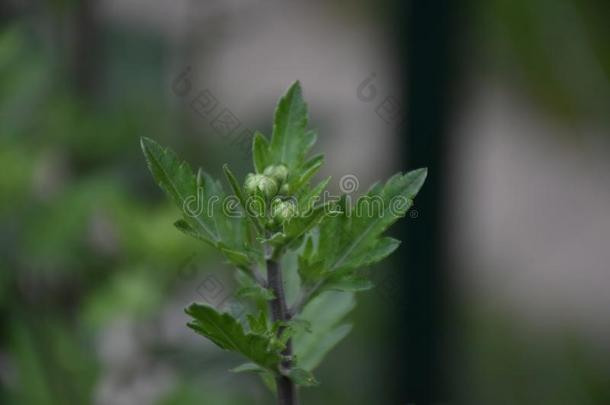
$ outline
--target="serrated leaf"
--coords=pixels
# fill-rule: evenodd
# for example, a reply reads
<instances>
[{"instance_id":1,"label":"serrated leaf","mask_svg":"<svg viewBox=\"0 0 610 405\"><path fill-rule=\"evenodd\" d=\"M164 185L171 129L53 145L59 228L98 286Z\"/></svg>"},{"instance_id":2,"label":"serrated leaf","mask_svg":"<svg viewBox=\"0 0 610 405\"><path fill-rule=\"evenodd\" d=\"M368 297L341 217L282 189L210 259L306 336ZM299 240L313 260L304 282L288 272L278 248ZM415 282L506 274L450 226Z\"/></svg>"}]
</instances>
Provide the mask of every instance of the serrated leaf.
<instances>
[{"instance_id":1,"label":"serrated leaf","mask_svg":"<svg viewBox=\"0 0 610 405\"><path fill-rule=\"evenodd\" d=\"M293 190L298 190L305 186L314 175L318 172L322 165L324 161L324 157L320 154L315 156L304 163L295 170L295 173L291 177L289 181L290 189Z\"/></svg>"},{"instance_id":2,"label":"serrated leaf","mask_svg":"<svg viewBox=\"0 0 610 405\"><path fill-rule=\"evenodd\" d=\"M332 272L342 268L351 268L358 267L363 263L372 264L372 259L382 259L397 247L397 243L391 239L380 239L381 234L391 225L406 213L426 177L426 169L420 169L408 173L404 175L398 174L389 179L383 187L376 187L374 191L363 198L359 198L355 208L350 208L344 199L340 202L343 213L332 217L328 217L320 224L320 239L317 257L325 262L326 272ZM371 258L370 252L377 252Z\"/></svg>"},{"instance_id":3,"label":"serrated leaf","mask_svg":"<svg viewBox=\"0 0 610 405\"><path fill-rule=\"evenodd\" d=\"M304 192L299 196L297 200L298 208L298 212L305 213L314 208L316 204L320 199L320 195L324 190L330 181L331 177L329 177L319 183L311 189Z\"/></svg>"},{"instance_id":4,"label":"serrated leaf","mask_svg":"<svg viewBox=\"0 0 610 405\"><path fill-rule=\"evenodd\" d=\"M151 139L142 136L141 141L141 146L147 162L150 171L159 185L182 211L188 210L188 202L198 198L198 189L196 179L190 167L186 162L180 161L172 151L161 146ZM190 223L194 223L197 227L197 231L202 233L205 238L217 243L220 239L212 219L203 215L189 215L187 219Z\"/></svg>"},{"instance_id":5,"label":"serrated leaf","mask_svg":"<svg viewBox=\"0 0 610 405\"><path fill-rule=\"evenodd\" d=\"M267 316L265 311L259 311L259 314L256 316L249 314L246 316L248 321L248 325L249 325L252 332L262 335L266 335L268 331L268 327Z\"/></svg>"},{"instance_id":6,"label":"serrated leaf","mask_svg":"<svg viewBox=\"0 0 610 405\"><path fill-rule=\"evenodd\" d=\"M170 149L162 147L151 139L143 137L141 141L141 146L151 173L159 185L174 202L183 213L183 219L176 222L175 226L184 233L210 244L229 256L229 260L235 263L236 256L231 252L247 251L247 228L244 216L235 216L225 212L223 205L227 199L220 183L200 169L196 176L187 163L179 160Z\"/></svg>"},{"instance_id":7,"label":"serrated leaf","mask_svg":"<svg viewBox=\"0 0 610 405\"><path fill-rule=\"evenodd\" d=\"M289 169L294 169L301 165L308 150L315 140L315 133L306 131L308 119L307 107L302 97L301 84L297 81L292 85L284 96L280 100L276 109L271 141L269 147L270 156L273 164L283 164L287 165Z\"/></svg>"},{"instance_id":8,"label":"serrated leaf","mask_svg":"<svg viewBox=\"0 0 610 405\"><path fill-rule=\"evenodd\" d=\"M215 242L206 237L207 236L203 234L194 229L189 223L182 219L174 222L174 226L180 231L185 234L194 238L202 241L212 246L216 247Z\"/></svg>"},{"instance_id":9,"label":"serrated leaf","mask_svg":"<svg viewBox=\"0 0 610 405\"><path fill-rule=\"evenodd\" d=\"M240 353L258 365L269 370L277 370L281 357L279 351L275 350L270 339L262 335L250 332L246 333L243 328L240 322L227 313L219 313L213 307L203 304L192 304L184 311L195 320L188 323L187 325L196 332L209 339L222 349Z\"/></svg>"},{"instance_id":10,"label":"serrated leaf","mask_svg":"<svg viewBox=\"0 0 610 405\"><path fill-rule=\"evenodd\" d=\"M310 387L318 385L320 383L316 379L311 372L301 368L293 368L285 375L288 377L296 384L305 387Z\"/></svg>"}]
</instances>

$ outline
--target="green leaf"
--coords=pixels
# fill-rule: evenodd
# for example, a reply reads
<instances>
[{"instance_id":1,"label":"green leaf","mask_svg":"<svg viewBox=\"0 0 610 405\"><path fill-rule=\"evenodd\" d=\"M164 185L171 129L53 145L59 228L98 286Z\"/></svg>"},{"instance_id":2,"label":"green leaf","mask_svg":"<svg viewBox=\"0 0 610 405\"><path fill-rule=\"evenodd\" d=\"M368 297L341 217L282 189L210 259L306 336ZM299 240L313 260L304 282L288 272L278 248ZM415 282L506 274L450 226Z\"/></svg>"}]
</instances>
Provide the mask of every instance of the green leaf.
<instances>
[{"instance_id":1,"label":"green leaf","mask_svg":"<svg viewBox=\"0 0 610 405\"><path fill-rule=\"evenodd\" d=\"M245 266L244 257L240 252L248 250L248 244L246 220L243 215L233 215L225 211L223 204L227 201L222 185L200 169L196 176L186 162L180 161L172 151L161 146L151 139L143 137L141 141L141 146L151 172L157 182L183 213L183 218L174 224L182 232L205 242L215 247L225 254L231 262L239 266Z\"/></svg>"},{"instance_id":2,"label":"green leaf","mask_svg":"<svg viewBox=\"0 0 610 405\"><path fill-rule=\"evenodd\" d=\"M306 387L310 387L318 385L320 383L316 379L311 372L308 371L301 368L293 368L286 374L295 384Z\"/></svg>"},{"instance_id":3,"label":"green leaf","mask_svg":"<svg viewBox=\"0 0 610 405\"><path fill-rule=\"evenodd\" d=\"M250 257L245 253L227 248L220 244L219 248L223 255L228 259L230 263L237 267L246 271L249 271L252 264Z\"/></svg>"},{"instance_id":4,"label":"green leaf","mask_svg":"<svg viewBox=\"0 0 610 405\"><path fill-rule=\"evenodd\" d=\"M245 207L246 200L240 185L239 183L227 164L223 165L223 170L235 195L236 195L242 207Z\"/></svg>"},{"instance_id":5,"label":"green leaf","mask_svg":"<svg viewBox=\"0 0 610 405\"><path fill-rule=\"evenodd\" d=\"M346 275L348 276L336 278L335 280L332 276L328 281L325 282L324 287L325 290L331 290L351 292L356 292L365 291L370 289L374 287L374 285L367 277L360 276Z\"/></svg>"},{"instance_id":6,"label":"green leaf","mask_svg":"<svg viewBox=\"0 0 610 405\"><path fill-rule=\"evenodd\" d=\"M331 177L328 177L317 185L311 189L305 191L297 198L298 202L298 211L301 213L305 213L314 208L314 207L320 198L320 195L324 190L330 181Z\"/></svg>"},{"instance_id":7,"label":"green leaf","mask_svg":"<svg viewBox=\"0 0 610 405\"><path fill-rule=\"evenodd\" d=\"M272 164L272 161L269 150L269 144L267 140L263 134L258 131L256 131L254 135L252 148L253 150L253 160L255 169L257 173L263 173L264 169Z\"/></svg>"},{"instance_id":8,"label":"green leaf","mask_svg":"<svg viewBox=\"0 0 610 405\"><path fill-rule=\"evenodd\" d=\"M284 243L289 244L296 240L308 232L320 222L325 215L332 211L332 206L335 204L331 203L325 204L308 211L302 216L294 217L284 224L284 228L283 232L286 236Z\"/></svg>"},{"instance_id":9,"label":"green leaf","mask_svg":"<svg viewBox=\"0 0 610 405\"><path fill-rule=\"evenodd\" d=\"M170 150L162 147L151 139L144 137L141 140L141 146L147 162L150 171L159 185L182 211L185 212L189 209L189 202L197 202L198 196L198 191L196 179L189 165L185 162L179 161L175 154ZM214 221L211 218L204 215L191 215L187 213L187 221L195 225L196 231L202 233L203 237L210 240L214 243L218 242L220 238L215 227Z\"/></svg>"},{"instance_id":10,"label":"green leaf","mask_svg":"<svg viewBox=\"0 0 610 405\"><path fill-rule=\"evenodd\" d=\"M257 284L252 284L251 286L245 287L240 287L235 294L238 297L252 298L256 300L260 300L269 301L274 299L275 297L272 291Z\"/></svg>"},{"instance_id":11,"label":"green leaf","mask_svg":"<svg viewBox=\"0 0 610 405\"><path fill-rule=\"evenodd\" d=\"M202 241L215 247L216 246L215 242L209 239L203 234L195 230L189 223L182 219L175 221L174 226L183 233L194 238Z\"/></svg>"},{"instance_id":12,"label":"green leaf","mask_svg":"<svg viewBox=\"0 0 610 405\"><path fill-rule=\"evenodd\" d=\"M258 317L248 313L247 317L248 323L252 332L262 335L266 335L268 332L268 323L267 316L265 311L259 311Z\"/></svg>"},{"instance_id":13,"label":"green leaf","mask_svg":"<svg viewBox=\"0 0 610 405\"><path fill-rule=\"evenodd\" d=\"M250 332L246 333L243 328L240 322L227 313L220 313L210 306L203 304L197 304L193 303L186 309L186 313L195 319L186 325L196 332L209 339L222 349L240 353L255 363L264 368L272 371L276 371L281 360L281 355L272 344L270 339L262 335Z\"/></svg>"},{"instance_id":14,"label":"green leaf","mask_svg":"<svg viewBox=\"0 0 610 405\"><path fill-rule=\"evenodd\" d=\"M408 173L404 175L398 174L389 179L383 187L374 187L366 196L358 199L355 207L348 207L345 198L339 204L342 214L331 217L327 216L320 226L320 238L316 255L319 260L323 260L325 264L325 271L329 273L345 268L352 269L371 264L385 257L398 247L398 241L390 238L382 238L381 234L391 225L401 217L405 215L426 177L426 169L420 169Z\"/></svg>"},{"instance_id":15,"label":"green leaf","mask_svg":"<svg viewBox=\"0 0 610 405\"><path fill-rule=\"evenodd\" d=\"M275 379L274 374L256 364L251 362L247 362L240 365L230 370L230 371L235 373L248 372L253 372L259 375L264 383L274 395L276 392Z\"/></svg>"},{"instance_id":16,"label":"green leaf","mask_svg":"<svg viewBox=\"0 0 610 405\"><path fill-rule=\"evenodd\" d=\"M263 232L263 228L259 221L258 217L248 212L247 199L246 195L243 192L239 183L227 164L223 165L223 169L227 178L232 189L239 201L244 214L256 229L259 234Z\"/></svg>"},{"instance_id":17,"label":"green leaf","mask_svg":"<svg viewBox=\"0 0 610 405\"><path fill-rule=\"evenodd\" d=\"M324 156L320 154L315 156L307 161L301 166L296 169L289 180L289 185L291 190L298 190L305 186L312 177L318 172L322 165L324 161Z\"/></svg>"},{"instance_id":18,"label":"green leaf","mask_svg":"<svg viewBox=\"0 0 610 405\"><path fill-rule=\"evenodd\" d=\"M268 371L257 364L251 362L247 362L240 365L229 370L230 371L236 373L246 372L250 372L261 373L266 372Z\"/></svg>"},{"instance_id":19,"label":"green leaf","mask_svg":"<svg viewBox=\"0 0 610 405\"><path fill-rule=\"evenodd\" d=\"M288 168L292 170L300 166L307 152L311 147L315 141L315 133L306 130L308 119L307 107L302 97L301 84L297 81L292 85L284 96L280 100L276 109L271 141L269 147L272 164L285 164Z\"/></svg>"},{"instance_id":20,"label":"green leaf","mask_svg":"<svg viewBox=\"0 0 610 405\"><path fill-rule=\"evenodd\" d=\"M342 340L351 331L351 324L339 324L355 306L354 293L327 291L313 299L304 309L299 318L308 321L310 325L309 331L301 330L296 333L293 339L293 344L299 367L312 372L321 362L326 354Z\"/></svg>"}]
</instances>

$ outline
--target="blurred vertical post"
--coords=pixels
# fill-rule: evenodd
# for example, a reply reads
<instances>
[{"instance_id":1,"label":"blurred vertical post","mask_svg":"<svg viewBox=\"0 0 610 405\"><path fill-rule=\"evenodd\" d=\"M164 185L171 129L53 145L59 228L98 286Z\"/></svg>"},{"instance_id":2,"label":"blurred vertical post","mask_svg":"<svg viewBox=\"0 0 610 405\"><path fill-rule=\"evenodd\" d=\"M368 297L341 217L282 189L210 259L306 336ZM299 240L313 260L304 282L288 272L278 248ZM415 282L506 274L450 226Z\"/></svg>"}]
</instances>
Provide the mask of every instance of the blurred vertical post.
<instances>
[{"instance_id":1,"label":"blurred vertical post","mask_svg":"<svg viewBox=\"0 0 610 405\"><path fill-rule=\"evenodd\" d=\"M100 68L99 64L101 63L100 52L101 51L99 26L97 14L97 0L80 0L75 2L71 11L71 42L70 46L71 54L68 69L72 83L78 95L87 98L94 98L98 90L97 86L100 81Z\"/></svg>"},{"instance_id":2,"label":"blurred vertical post","mask_svg":"<svg viewBox=\"0 0 610 405\"><path fill-rule=\"evenodd\" d=\"M444 218L443 209L446 205L448 125L450 112L450 100L454 79L454 62L452 56L454 32L453 28L454 10L452 0L421 1L411 0L398 3L397 21L402 69L405 74L404 87L405 117L401 130L405 170L428 166L428 178L416 201L416 205L406 220L401 222L400 237L404 241L399 262L406 268L400 270L402 290L400 294L400 320L397 324L396 346L399 352L397 368L399 376L396 392L397 403L420 405L447 403L445 364L447 305L447 269L443 267Z\"/></svg>"}]
</instances>

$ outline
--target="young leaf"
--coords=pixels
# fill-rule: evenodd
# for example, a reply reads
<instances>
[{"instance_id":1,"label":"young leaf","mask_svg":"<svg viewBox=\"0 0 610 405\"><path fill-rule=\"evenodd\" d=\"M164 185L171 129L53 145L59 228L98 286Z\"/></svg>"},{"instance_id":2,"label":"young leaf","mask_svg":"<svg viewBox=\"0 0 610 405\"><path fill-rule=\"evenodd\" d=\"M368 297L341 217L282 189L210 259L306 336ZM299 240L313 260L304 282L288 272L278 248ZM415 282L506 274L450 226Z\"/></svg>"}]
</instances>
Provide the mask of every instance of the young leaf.
<instances>
[{"instance_id":1,"label":"young leaf","mask_svg":"<svg viewBox=\"0 0 610 405\"><path fill-rule=\"evenodd\" d=\"M272 164L285 164L291 170L300 166L307 152L315 141L315 133L306 131L308 119L307 107L302 97L301 84L297 81L292 85L284 96L279 101L275 114L272 136L269 148Z\"/></svg>"},{"instance_id":2,"label":"young leaf","mask_svg":"<svg viewBox=\"0 0 610 405\"><path fill-rule=\"evenodd\" d=\"M263 173L264 169L272 164L272 160L269 151L269 144L267 140L263 134L258 131L256 131L254 135L253 142L253 160L255 169L257 173Z\"/></svg>"},{"instance_id":3,"label":"young leaf","mask_svg":"<svg viewBox=\"0 0 610 405\"><path fill-rule=\"evenodd\" d=\"M264 335L268 334L267 320L267 316L265 311L260 311L257 317L249 313L247 316L248 323L252 332L257 334Z\"/></svg>"}]
</instances>

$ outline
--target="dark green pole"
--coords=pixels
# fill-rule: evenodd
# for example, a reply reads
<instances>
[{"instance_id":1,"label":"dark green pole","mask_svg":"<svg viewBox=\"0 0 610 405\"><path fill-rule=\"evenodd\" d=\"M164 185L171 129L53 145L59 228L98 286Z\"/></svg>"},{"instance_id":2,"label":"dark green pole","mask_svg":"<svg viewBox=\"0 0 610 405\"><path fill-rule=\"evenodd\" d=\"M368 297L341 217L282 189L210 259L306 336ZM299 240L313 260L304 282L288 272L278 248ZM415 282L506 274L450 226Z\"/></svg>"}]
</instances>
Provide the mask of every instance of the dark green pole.
<instances>
[{"instance_id":1,"label":"dark green pole","mask_svg":"<svg viewBox=\"0 0 610 405\"><path fill-rule=\"evenodd\" d=\"M449 0L424 1L412 0L399 3L398 22L399 44L405 77L403 93L406 104L404 122L401 132L405 170L421 167L429 167L427 181L417 198L414 210L405 221L401 221L400 237L404 241L400 253L400 270L402 290L398 295L400 315L397 337L399 378L396 390L396 403L420 405L448 403L446 370L448 289L447 285L449 269L444 260L446 254L445 243L446 239L445 210L450 205L447 200L447 185L449 177L447 161L449 141L448 136L452 92L455 75L452 53L455 47L454 15L453 2Z\"/></svg>"}]
</instances>

